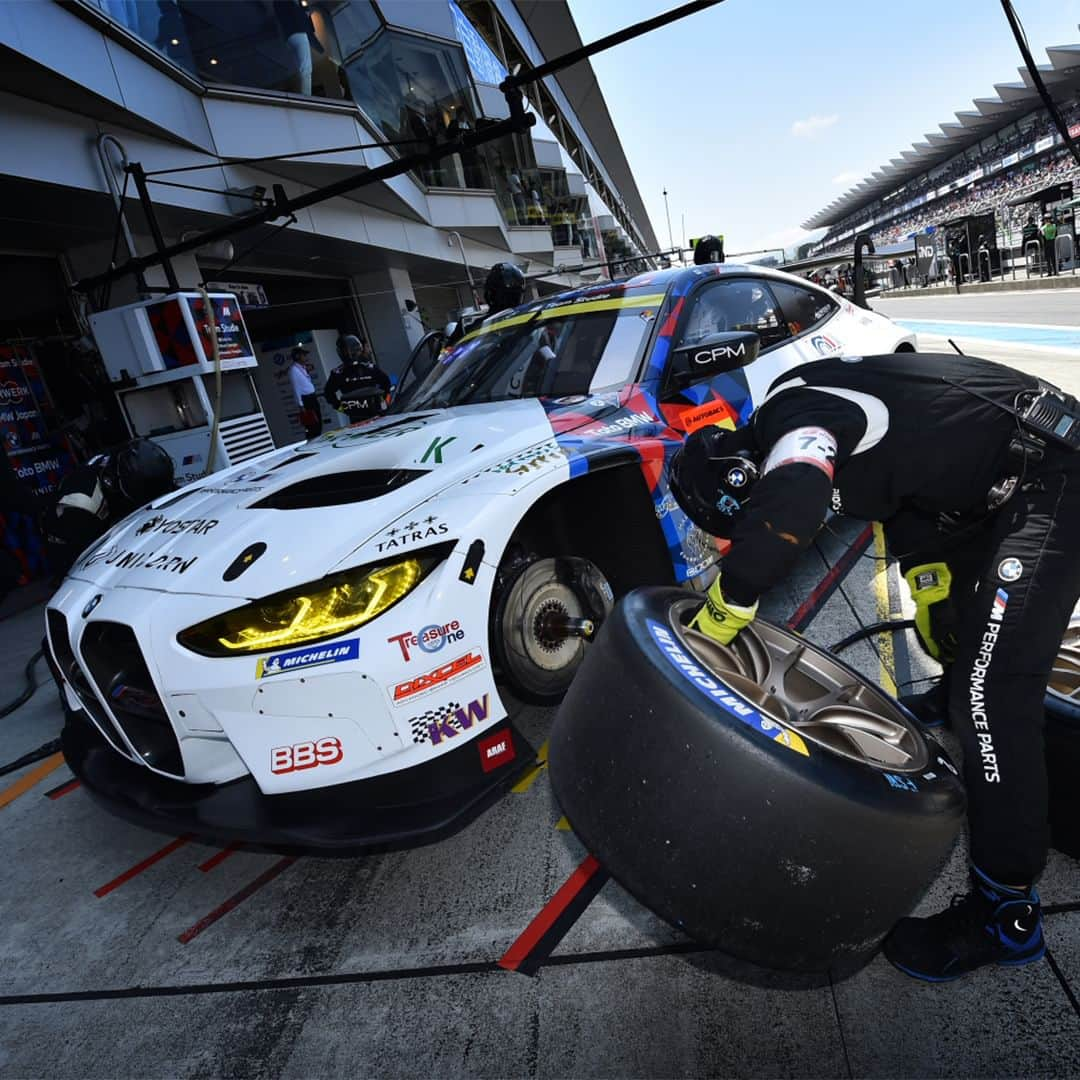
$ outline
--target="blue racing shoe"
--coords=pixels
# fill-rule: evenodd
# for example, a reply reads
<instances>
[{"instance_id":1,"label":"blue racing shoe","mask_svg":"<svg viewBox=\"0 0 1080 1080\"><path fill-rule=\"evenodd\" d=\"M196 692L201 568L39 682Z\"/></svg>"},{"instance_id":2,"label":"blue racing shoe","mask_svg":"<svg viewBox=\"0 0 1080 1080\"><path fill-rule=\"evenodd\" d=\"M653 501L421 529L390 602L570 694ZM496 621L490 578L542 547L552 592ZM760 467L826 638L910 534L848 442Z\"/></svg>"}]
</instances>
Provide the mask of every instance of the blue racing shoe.
<instances>
[{"instance_id":1,"label":"blue racing shoe","mask_svg":"<svg viewBox=\"0 0 1080 1080\"><path fill-rule=\"evenodd\" d=\"M1023 891L1002 886L972 866L972 890L965 896L954 896L949 909L927 918L905 918L895 926L883 946L884 955L895 966L908 975L930 982L951 981L986 964L1017 966L1039 960L1045 953L1039 896L1033 887Z\"/></svg>"}]
</instances>

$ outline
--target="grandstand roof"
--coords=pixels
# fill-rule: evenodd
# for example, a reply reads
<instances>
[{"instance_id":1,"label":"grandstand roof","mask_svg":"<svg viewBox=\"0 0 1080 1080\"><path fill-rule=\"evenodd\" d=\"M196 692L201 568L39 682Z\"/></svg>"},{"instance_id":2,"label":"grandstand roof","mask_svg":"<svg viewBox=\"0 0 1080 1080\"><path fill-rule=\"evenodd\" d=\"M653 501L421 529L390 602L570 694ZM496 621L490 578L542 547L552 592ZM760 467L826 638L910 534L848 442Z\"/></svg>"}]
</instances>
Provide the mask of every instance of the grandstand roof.
<instances>
[{"instance_id":1,"label":"grandstand roof","mask_svg":"<svg viewBox=\"0 0 1080 1080\"><path fill-rule=\"evenodd\" d=\"M941 123L939 131L923 135L925 141L916 143L804 222L803 227L809 229L833 225L885 194L892 191L1017 119L1041 107L1041 101L1026 68L1018 68L1022 81L995 84L996 97L974 98L975 111L968 110L955 113L955 122ZM1080 89L1080 44L1047 47L1048 64L1042 64L1037 68L1054 100L1066 99Z\"/></svg>"}]
</instances>

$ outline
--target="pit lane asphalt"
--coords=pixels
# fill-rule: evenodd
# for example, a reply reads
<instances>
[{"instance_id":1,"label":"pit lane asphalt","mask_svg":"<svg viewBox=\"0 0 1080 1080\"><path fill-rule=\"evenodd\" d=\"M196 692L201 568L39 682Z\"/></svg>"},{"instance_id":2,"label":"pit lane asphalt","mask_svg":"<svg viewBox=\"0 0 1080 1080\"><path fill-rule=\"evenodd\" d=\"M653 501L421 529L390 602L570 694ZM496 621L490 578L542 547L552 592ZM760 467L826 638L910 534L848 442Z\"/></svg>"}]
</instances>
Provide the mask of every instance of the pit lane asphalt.
<instances>
[{"instance_id":1,"label":"pit lane asphalt","mask_svg":"<svg viewBox=\"0 0 1080 1080\"><path fill-rule=\"evenodd\" d=\"M1063 911L1046 918L1051 959L1020 969L985 969L958 983L935 987L903 977L880 958L845 983L805 988L734 981L715 954L679 951L685 940L608 881L534 978L500 969L496 962L587 855L572 833L563 829L545 771L523 793L512 793L456 836L430 847L355 859L302 858L282 866L280 856L238 851L212 865L219 851L193 841L179 846L101 897L94 892L167 847L170 840L107 816L79 789L45 799L71 775L61 766L0 811L0 957L0 1076L540 1076L777 1076L1076 1075L1080 1068L1080 911ZM806 630L810 640L827 645L879 616L873 561L862 559ZM784 622L862 526L839 522L803 559L795 575L764 599L761 616ZM23 709L0 722L0 761L9 761L56 734L61 721L54 690L46 684ZM23 664L41 638L41 610L37 608L0 623L0 685L18 692ZM1045 905L1080 905L1080 867L1055 851L1040 887ZM962 843L919 908L936 911L966 885ZM931 669L906 637L896 636L893 666L901 679L924 677ZM548 710L516 705L517 722L537 745L551 720ZM882 679L882 664L871 643L861 643L844 654L869 678ZM238 895L242 901L184 943L179 938ZM888 590L896 615L901 593L893 571ZM0 779L0 792L33 768Z\"/></svg>"}]
</instances>

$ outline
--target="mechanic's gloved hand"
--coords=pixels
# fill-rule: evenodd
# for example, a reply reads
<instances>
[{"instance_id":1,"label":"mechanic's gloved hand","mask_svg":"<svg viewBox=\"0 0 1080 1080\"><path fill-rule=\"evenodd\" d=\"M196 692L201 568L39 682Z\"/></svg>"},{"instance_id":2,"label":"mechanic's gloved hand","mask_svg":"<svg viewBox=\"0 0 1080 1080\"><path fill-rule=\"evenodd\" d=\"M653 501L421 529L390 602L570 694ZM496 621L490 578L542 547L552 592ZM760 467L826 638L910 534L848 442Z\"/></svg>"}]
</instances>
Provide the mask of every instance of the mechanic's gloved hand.
<instances>
[{"instance_id":1,"label":"mechanic's gloved hand","mask_svg":"<svg viewBox=\"0 0 1080 1080\"><path fill-rule=\"evenodd\" d=\"M749 607L735 604L725 599L722 593L719 574L709 588L704 605L689 623L691 628L697 630L722 645L729 645L741 630L749 624L755 616L758 608L758 602Z\"/></svg>"},{"instance_id":2,"label":"mechanic's gloved hand","mask_svg":"<svg viewBox=\"0 0 1080 1080\"><path fill-rule=\"evenodd\" d=\"M934 659L943 664L952 663L955 658L959 617L950 595L952 578L948 566L942 562L914 566L904 574L916 606L915 622L917 636L923 649Z\"/></svg>"}]
</instances>

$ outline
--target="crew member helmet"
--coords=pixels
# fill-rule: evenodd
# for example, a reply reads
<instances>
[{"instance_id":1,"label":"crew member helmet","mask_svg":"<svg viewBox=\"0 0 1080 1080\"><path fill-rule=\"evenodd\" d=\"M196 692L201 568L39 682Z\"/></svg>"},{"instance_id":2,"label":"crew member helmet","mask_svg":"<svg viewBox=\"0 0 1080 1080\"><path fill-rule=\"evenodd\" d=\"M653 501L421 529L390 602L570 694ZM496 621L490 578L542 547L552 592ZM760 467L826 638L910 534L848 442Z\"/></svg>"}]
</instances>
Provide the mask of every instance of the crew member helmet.
<instances>
[{"instance_id":1,"label":"crew member helmet","mask_svg":"<svg viewBox=\"0 0 1080 1080\"><path fill-rule=\"evenodd\" d=\"M364 339L354 334L339 335L336 345L337 352L341 360L346 363L358 363L365 362L366 358L365 353L366 343Z\"/></svg>"},{"instance_id":2,"label":"crew member helmet","mask_svg":"<svg viewBox=\"0 0 1080 1080\"><path fill-rule=\"evenodd\" d=\"M492 314L519 306L523 300L525 288L525 279L522 271L511 263L499 262L491 268L486 278L484 288L484 298Z\"/></svg>"},{"instance_id":3,"label":"crew member helmet","mask_svg":"<svg viewBox=\"0 0 1080 1080\"><path fill-rule=\"evenodd\" d=\"M109 455L101 471L101 481L108 500L115 507L133 509L143 505L173 490L175 486L173 461L163 447L148 439L134 439Z\"/></svg>"},{"instance_id":4,"label":"crew member helmet","mask_svg":"<svg viewBox=\"0 0 1080 1080\"><path fill-rule=\"evenodd\" d=\"M714 263L720 263L724 261L723 239L714 235L708 235L698 240L694 248L694 264L699 265Z\"/></svg>"},{"instance_id":5,"label":"crew member helmet","mask_svg":"<svg viewBox=\"0 0 1080 1080\"><path fill-rule=\"evenodd\" d=\"M692 433L672 460L669 479L671 491L680 507L695 524L714 536L727 539L732 535L737 518L751 500L754 485L759 477L760 455L754 445L752 435L746 427L732 431L710 426Z\"/></svg>"}]
</instances>

